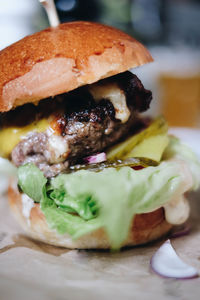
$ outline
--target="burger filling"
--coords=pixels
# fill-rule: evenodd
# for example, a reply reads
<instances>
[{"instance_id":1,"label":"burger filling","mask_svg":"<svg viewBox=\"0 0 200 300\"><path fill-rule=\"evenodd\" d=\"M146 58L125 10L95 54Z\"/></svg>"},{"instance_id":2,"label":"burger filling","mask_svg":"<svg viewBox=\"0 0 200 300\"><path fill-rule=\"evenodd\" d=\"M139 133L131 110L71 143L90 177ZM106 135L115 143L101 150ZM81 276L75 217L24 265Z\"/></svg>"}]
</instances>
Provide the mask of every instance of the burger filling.
<instances>
[{"instance_id":1,"label":"burger filling","mask_svg":"<svg viewBox=\"0 0 200 300\"><path fill-rule=\"evenodd\" d=\"M85 157L104 150L126 136L131 131L138 130L142 123L139 119L138 113L148 109L152 96L151 92L145 89L136 75L126 72L103 80L95 84L78 89L69 93L58 96L53 100L51 99L42 100L36 107L32 104L28 104L18 108L2 116L2 124L4 128L9 124L6 135L11 134L15 135L15 131L23 131L26 127L28 130L27 134L19 136L20 140L9 153L0 147L2 154L11 156L13 163L18 167L27 163L33 163L39 167L47 177L52 177L67 169L69 166L78 162ZM43 126L31 130L34 122L36 126L40 124ZM47 130L42 131L46 121ZM0 134L0 139L5 133L4 129Z\"/></svg>"},{"instance_id":2,"label":"burger filling","mask_svg":"<svg viewBox=\"0 0 200 300\"><path fill-rule=\"evenodd\" d=\"M135 214L149 213L163 206L166 220L172 224L182 224L189 216L189 207L184 197L185 191L198 189L200 180L200 163L194 154L176 138L167 136L168 127L165 120L161 117L151 121L140 117L140 113L148 109L152 96L150 91L146 90L138 78L128 71L90 85L82 87L66 94L57 96L53 99L47 99L40 101L37 105L27 104L1 116L2 129L0 133L0 152L2 156L10 158L18 170L18 187L23 196L23 208L22 212L27 220L27 225L31 227L30 215L33 206L39 204L42 211L50 228L61 234L69 233L73 240L103 227L112 247L117 248L121 247L126 241ZM89 156L93 156L104 150L104 162L87 164L85 158Z\"/></svg>"}]
</instances>

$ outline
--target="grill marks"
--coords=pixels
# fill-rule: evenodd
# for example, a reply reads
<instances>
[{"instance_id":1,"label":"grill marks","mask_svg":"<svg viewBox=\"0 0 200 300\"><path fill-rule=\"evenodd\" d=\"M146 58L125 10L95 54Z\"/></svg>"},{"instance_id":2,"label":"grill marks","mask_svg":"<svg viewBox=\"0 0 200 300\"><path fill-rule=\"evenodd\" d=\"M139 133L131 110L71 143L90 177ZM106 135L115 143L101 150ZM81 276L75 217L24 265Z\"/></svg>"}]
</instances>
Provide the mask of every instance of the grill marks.
<instances>
[{"instance_id":1,"label":"grill marks","mask_svg":"<svg viewBox=\"0 0 200 300\"><path fill-rule=\"evenodd\" d=\"M58 113L55 118L51 123L51 125L55 131L63 136L69 134L70 128L73 124L78 123L88 123L86 122L100 123L102 124L108 116L111 120L115 120L115 111L113 105L107 99L102 99L98 104L96 103L86 87L84 87L58 97L61 101L61 97L64 101L64 105L62 113Z\"/></svg>"},{"instance_id":2,"label":"grill marks","mask_svg":"<svg viewBox=\"0 0 200 300\"><path fill-rule=\"evenodd\" d=\"M145 90L139 79L134 75L128 72L126 72L101 81L101 85L105 82L117 83L118 87L125 93L127 105L131 113L130 117L125 124L115 118L115 110L113 104L107 99L103 99L96 103L86 87L79 88L69 93L55 97L54 101L47 99L40 102L37 108L34 107L35 118L48 117L53 115L53 119L51 122L51 126L55 132L59 137L59 144L55 145L57 148L61 147L60 154L56 162L54 152L58 150L51 147L49 132L41 133L33 133L19 143L12 151L12 160L16 166L29 162L34 162L44 172L45 176L50 177L54 176L65 170L69 164L73 164L80 161L84 157L101 151L120 140L128 134L129 130L137 126L137 113L144 111L148 108L152 98L151 91ZM65 150L63 146L67 145ZM63 145L60 144L63 141Z\"/></svg>"},{"instance_id":3,"label":"grill marks","mask_svg":"<svg viewBox=\"0 0 200 300\"><path fill-rule=\"evenodd\" d=\"M152 94L150 90L145 89L142 83L137 77L137 76L129 72L125 72L112 77L111 76L111 80L117 80L117 82L119 86L125 93L128 106L131 107L139 112L143 112L147 110L149 108L151 100L152 100Z\"/></svg>"}]
</instances>

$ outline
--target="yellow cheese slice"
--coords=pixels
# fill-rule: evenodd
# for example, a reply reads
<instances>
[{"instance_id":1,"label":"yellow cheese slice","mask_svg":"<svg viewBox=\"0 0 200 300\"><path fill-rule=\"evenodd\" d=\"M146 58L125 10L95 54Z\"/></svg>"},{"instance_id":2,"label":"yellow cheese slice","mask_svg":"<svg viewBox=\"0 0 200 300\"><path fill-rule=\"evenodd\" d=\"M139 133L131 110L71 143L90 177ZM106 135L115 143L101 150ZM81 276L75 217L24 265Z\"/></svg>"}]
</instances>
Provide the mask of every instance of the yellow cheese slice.
<instances>
[{"instance_id":1,"label":"yellow cheese slice","mask_svg":"<svg viewBox=\"0 0 200 300\"><path fill-rule=\"evenodd\" d=\"M5 157L9 157L13 149L21 140L27 136L27 134L33 131L37 132L41 132L45 131L48 127L49 123L46 119L42 119L37 122L34 122L26 126L22 127L9 127L1 130L0 133L0 156Z\"/></svg>"}]
</instances>

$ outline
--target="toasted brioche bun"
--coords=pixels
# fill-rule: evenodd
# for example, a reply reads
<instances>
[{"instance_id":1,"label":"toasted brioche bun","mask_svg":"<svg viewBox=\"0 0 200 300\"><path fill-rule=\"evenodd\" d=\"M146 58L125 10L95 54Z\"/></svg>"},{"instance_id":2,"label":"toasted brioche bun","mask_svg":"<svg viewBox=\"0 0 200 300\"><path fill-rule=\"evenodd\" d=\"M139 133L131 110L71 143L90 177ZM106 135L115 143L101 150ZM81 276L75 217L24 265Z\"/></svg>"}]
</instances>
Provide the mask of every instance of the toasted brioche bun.
<instances>
[{"instance_id":1,"label":"toasted brioche bun","mask_svg":"<svg viewBox=\"0 0 200 300\"><path fill-rule=\"evenodd\" d=\"M28 219L24 217L23 212L22 194L20 194L17 187L12 184L9 188L8 193L9 203L12 211L18 221L29 236L35 239L52 245L64 247L72 249L109 249L111 246L108 238L104 230L105 229L98 229L91 233L85 235L74 241L68 234L60 235L54 230L50 229L47 224L44 215L40 209L40 204L35 203L30 212L30 216ZM152 212L144 214L136 215L132 223L127 239L122 246L134 246L144 244L157 239L169 232L172 227L172 225L166 222L163 207Z\"/></svg>"},{"instance_id":2,"label":"toasted brioche bun","mask_svg":"<svg viewBox=\"0 0 200 300\"><path fill-rule=\"evenodd\" d=\"M17 106L32 102L36 102L42 99L60 94L113 75L144 64L153 60L147 49L137 41L128 35L114 28L100 24L80 21L62 24L55 28L50 28L26 37L14 44L6 48L0 52L0 111L8 111Z\"/></svg>"}]
</instances>

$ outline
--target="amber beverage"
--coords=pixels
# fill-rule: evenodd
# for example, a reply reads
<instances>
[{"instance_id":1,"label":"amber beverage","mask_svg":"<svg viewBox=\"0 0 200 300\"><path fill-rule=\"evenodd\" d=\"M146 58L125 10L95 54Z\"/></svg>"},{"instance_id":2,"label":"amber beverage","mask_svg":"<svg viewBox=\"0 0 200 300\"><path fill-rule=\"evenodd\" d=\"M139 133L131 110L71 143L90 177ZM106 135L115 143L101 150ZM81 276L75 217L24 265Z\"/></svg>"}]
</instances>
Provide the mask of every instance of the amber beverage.
<instances>
[{"instance_id":1,"label":"amber beverage","mask_svg":"<svg viewBox=\"0 0 200 300\"><path fill-rule=\"evenodd\" d=\"M162 94L162 112L168 121L169 125L172 126L195 127L200 128L200 73L189 77L181 77L175 76L171 74L165 74L161 75L160 79Z\"/></svg>"}]
</instances>

